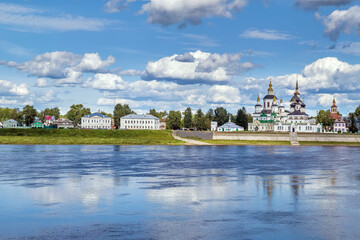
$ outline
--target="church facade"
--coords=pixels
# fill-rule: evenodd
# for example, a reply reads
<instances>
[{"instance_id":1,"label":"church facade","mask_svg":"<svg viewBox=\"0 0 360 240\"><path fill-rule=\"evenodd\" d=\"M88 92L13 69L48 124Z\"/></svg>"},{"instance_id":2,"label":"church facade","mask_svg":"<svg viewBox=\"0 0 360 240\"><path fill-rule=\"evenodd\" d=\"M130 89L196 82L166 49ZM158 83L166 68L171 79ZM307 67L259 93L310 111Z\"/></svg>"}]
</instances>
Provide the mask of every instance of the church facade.
<instances>
[{"instance_id":1,"label":"church facade","mask_svg":"<svg viewBox=\"0 0 360 240\"><path fill-rule=\"evenodd\" d=\"M279 106L277 101L278 99L275 94L270 80L270 82L267 95L263 98L263 105L260 101L260 95L257 99L257 103L255 106L255 112L252 114L253 118L253 122L249 124L249 131L264 131L287 132L306 132L313 133L322 131L322 126L319 124L315 124L311 121L306 113L306 105L303 100L300 99L300 94L298 86L298 81L296 81L296 87L294 92L294 96L290 99L290 110L285 110L282 97L281 97Z\"/></svg>"}]
</instances>

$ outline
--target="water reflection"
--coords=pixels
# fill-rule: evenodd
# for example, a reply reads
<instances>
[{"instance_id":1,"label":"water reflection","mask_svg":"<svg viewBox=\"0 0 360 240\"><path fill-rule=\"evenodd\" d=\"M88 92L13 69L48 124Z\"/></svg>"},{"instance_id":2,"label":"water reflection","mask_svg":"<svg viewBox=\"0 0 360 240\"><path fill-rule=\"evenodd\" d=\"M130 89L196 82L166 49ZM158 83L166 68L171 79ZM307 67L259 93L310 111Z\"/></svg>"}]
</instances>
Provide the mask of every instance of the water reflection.
<instances>
[{"instance_id":1,"label":"water reflection","mask_svg":"<svg viewBox=\"0 0 360 240\"><path fill-rule=\"evenodd\" d=\"M87 238L91 235L99 238L192 239L196 238L215 239L236 239L240 237L252 239L272 239L276 234L276 239L353 239L359 237L360 231L355 225L360 219L360 204L357 197L360 191L359 176L360 163L357 158L360 152L359 148L302 147L298 148L286 147L217 146L205 147L177 146L0 146L0 153L3 157L0 162L0 238L15 237L54 238L54 236ZM299 158L295 159L290 154L296 154Z\"/></svg>"}]
</instances>

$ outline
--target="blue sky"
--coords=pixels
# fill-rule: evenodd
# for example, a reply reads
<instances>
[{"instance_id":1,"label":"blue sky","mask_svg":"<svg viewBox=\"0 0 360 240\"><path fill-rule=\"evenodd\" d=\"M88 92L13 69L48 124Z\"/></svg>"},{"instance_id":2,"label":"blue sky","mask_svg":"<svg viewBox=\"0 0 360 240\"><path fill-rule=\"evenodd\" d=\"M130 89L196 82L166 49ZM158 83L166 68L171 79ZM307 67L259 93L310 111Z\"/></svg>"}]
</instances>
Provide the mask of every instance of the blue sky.
<instances>
[{"instance_id":1,"label":"blue sky","mask_svg":"<svg viewBox=\"0 0 360 240\"><path fill-rule=\"evenodd\" d=\"M200 108L204 111L221 105L233 113L243 106L253 113L257 95L264 96L271 77L277 96L282 95L286 104L290 99L297 78L310 115L315 115L318 109L329 109L335 96L340 110L343 115L354 110L360 103L360 66L359 62L360 50L359 32L360 24L360 8L358 1L346 0L150 0L146 1L128 0L100 0L96 1L74 0L27 0L19 1L0 1L0 107L22 107L26 104L32 104L39 110L49 107L60 107L62 114L66 113L71 105L80 103L94 111L101 110L112 112L116 103L129 104L137 113L144 113L153 108L160 110L183 110L189 106L194 110Z\"/></svg>"}]
</instances>

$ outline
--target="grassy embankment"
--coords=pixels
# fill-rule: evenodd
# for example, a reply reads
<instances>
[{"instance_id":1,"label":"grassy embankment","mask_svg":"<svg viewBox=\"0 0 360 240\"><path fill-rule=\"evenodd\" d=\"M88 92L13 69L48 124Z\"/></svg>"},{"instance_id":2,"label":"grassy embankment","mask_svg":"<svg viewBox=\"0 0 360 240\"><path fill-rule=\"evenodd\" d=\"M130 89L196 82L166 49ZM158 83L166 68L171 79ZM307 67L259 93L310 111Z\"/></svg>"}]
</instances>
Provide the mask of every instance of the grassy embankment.
<instances>
[{"instance_id":1,"label":"grassy embankment","mask_svg":"<svg viewBox=\"0 0 360 240\"><path fill-rule=\"evenodd\" d=\"M0 129L0 144L18 144L61 145L182 145L184 142L177 140L172 137L172 132L167 130L162 131L148 130L93 130L71 129Z\"/></svg>"}]
</instances>

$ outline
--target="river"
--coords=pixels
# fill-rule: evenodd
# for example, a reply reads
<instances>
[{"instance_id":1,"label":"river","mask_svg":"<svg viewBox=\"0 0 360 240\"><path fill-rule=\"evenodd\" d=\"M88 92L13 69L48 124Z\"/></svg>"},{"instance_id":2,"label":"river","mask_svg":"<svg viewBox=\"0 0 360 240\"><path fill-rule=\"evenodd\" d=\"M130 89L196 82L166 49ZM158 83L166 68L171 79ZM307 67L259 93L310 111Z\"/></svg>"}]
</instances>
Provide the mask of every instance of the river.
<instances>
[{"instance_id":1,"label":"river","mask_svg":"<svg viewBox=\"0 0 360 240\"><path fill-rule=\"evenodd\" d=\"M360 239L360 147L293 146L80 146L0 145L0 239L278 239Z\"/></svg>"}]
</instances>

